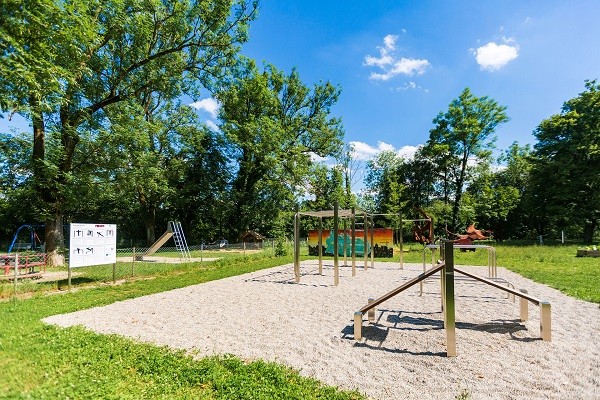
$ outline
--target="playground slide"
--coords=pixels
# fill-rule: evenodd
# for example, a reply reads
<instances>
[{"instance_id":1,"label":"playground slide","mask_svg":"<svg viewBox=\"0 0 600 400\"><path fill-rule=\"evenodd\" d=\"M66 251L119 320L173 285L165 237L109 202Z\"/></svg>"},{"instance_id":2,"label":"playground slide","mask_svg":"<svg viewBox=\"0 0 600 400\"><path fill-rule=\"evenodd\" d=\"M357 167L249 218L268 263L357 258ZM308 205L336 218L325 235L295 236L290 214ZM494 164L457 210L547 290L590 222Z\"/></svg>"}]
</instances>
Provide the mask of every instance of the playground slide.
<instances>
[{"instance_id":1,"label":"playground slide","mask_svg":"<svg viewBox=\"0 0 600 400\"><path fill-rule=\"evenodd\" d=\"M160 248L173 236L173 232L171 231L166 231L143 255L144 256L149 256L153 254Z\"/></svg>"}]
</instances>

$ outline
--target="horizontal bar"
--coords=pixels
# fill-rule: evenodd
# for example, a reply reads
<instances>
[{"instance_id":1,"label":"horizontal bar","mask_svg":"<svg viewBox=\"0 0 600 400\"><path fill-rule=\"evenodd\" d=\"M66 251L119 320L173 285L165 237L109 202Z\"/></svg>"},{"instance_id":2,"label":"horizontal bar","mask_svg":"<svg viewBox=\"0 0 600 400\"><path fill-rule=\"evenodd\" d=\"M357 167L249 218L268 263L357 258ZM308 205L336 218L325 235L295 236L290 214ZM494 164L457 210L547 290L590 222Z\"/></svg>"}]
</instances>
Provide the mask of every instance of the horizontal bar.
<instances>
[{"instance_id":1,"label":"horizontal bar","mask_svg":"<svg viewBox=\"0 0 600 400\"><path fill-rule=\"evenodd\" d=\"M405 290L417 283L425 279L439 271L444 268L444 264L442 263L422 273L421 274L389 292L363 307L358 311L363 314L371 309L375 307Z\"/></svg>"},{"instance_id":2,"label":"horizontal bar","mask_svg":"<svg viewBox=\"0 0 600 400\"><path fill-rule=\"evenodd\" d=\"M502 286L489 279L483 278L473 274L468 273L460 269L455 268L455 272L457 272L487 284L514 295L528 300L538 306L542 301L536 298L523 293L519 291Z\"/></svg>"}]
</instances>

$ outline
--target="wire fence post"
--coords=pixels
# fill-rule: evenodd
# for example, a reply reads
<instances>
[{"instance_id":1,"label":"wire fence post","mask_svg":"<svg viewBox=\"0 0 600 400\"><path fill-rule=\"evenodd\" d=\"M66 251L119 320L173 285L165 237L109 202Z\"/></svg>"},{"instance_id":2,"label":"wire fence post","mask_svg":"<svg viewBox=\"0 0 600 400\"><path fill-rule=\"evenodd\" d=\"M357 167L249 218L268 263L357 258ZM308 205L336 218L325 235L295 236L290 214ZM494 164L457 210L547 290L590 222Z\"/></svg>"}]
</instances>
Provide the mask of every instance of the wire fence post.
<instances>
[{"instance_id":1,"label":"wire fence post","mask_svg":"<svg viewBox=\"0 0 600 400\"><path fill-rule=\"evenodd\" d=\"M14 274L14 291L16 297L17 291L18 271L19 263L19 257L18 253L15 253L15 257Z\"/></svg>"},{"instance_id":2,"label":"wire fence post","mask_svg":"<svg viewBox=\"0 0 600 400\"><path fill-rule=\"evenodd\" d=\"M134 267L136 256L136 250L134 246L133 248L132 264L131 267L131 276L134 277L134 272L135 274Z\"/></svg>"}]
</instances>

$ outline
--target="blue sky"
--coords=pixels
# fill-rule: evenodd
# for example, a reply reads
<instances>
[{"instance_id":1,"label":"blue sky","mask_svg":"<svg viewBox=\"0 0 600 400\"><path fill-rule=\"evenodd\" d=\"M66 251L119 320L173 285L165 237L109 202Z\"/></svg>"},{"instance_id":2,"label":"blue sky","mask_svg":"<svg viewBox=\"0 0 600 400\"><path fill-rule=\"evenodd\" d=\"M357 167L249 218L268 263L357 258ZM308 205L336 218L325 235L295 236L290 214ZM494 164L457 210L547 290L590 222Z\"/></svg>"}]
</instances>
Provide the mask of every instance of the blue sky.
<instances>
[{"instance_id":1,"label":"blue sky","mask_svg":"<svg viewBox=\"0 0 600 400\"><path fill-rule=\"evenodd\" d=\"M342 94L333 112L342 118L346 133L346 142L353 142L364 157L382 148L399 150L406 146L417 146L427 141L433 118L468 86L477 97L488 96L505 106L511 120L498 129L497 149L504 150L515 140L521 144L534 143L532 132L542 120L560 111L563 102L583 91L585 79L600 78L600 1L406 1L398 0L376 1L288 1L262 0L259 18L250 27L250 41L243 48L244 54L257 60L271 63L287 72L296 66L304 83L328 81L341 86Z\"/></svg>"},{"instance_id":2,"label":"blue sky","mask_svg":"<svg viewBox=\"0 0 600 400\"><path fill-rule=\"evenodd\" d=\"M560 111L563 102L583 91L585 79L600 78L600 1L441 1L375 0L371 1L261 0L259 17L251 25L249 42L243 46L242 53L260 62L265 61L287 72L296 66L305 84L327 81L342 87L342 94L332 113L343 120L346 142L354 144L359 158L365 159L384 149L410 152L427 140L433 118L468 86L476 96L488 96L508 107L507 112L511 120L498 129L497 149L504 150L515 140L521 144L534 143L532 132L542 120ZM203 119L210 124L214 123L218 106L211 98L205 98L196 104ZM0 118L0 132L10 125L23 127L23 121L15 117L13 123Z\"/></svg>"}]
</instances>

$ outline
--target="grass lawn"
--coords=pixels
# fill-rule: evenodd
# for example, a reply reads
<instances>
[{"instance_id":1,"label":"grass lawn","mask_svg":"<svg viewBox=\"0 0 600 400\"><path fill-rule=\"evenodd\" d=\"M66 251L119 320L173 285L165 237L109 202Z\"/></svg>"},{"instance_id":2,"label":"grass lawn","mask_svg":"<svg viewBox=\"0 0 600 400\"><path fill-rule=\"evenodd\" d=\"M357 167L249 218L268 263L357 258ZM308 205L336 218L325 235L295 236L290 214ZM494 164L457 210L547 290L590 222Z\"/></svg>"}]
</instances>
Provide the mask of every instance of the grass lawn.
<instances>
[{"instance_id":1,"label":"grass lawn","mask_svg":"<svg viewBox=\"0 0 600 400\"><path fill-rule=\"evenodd\" d=\"M566 294L583 300L600 303L600 258L586 257L576 257L578 245L546 245L520 246L491 244L496 248L497 260L497 265L508 269L537 282L542 283L559 290ZM455 264L470 265L487 265L487 250L482 250L462 252L455 250ZM422 262L422 251L420 246L411 245L404 255L404 262ZM431 256L428 250L426 261L431 263Z\"/></svg>"},{"instance_id":2,"label":"grass lawn","mask_svg":"<svg viewBox=\"0 0 600 400\"><path fill-rule=\"evenodd\" d=\"M311 399L361 399L360 394L327 387L314 380L301 377L294 371L280 365L258 361L249 363L232 356L215 357L196 360L180 351L139 343L115 336L97 334L78 328L59 329L39 322L44 317L112 303L117 301L241 274L292 262L292 257L273 258L262 253L245 257L229 258L195 267L183 264L180 269L166 270L150 279L134 280L117 285L105 285L52 295L35 292L32 298L0 301L0 398L21 399L54 399L58 398L85 399L187 399ZM600 258L575 257L577 246L501 246L496 246L498 264L539 282L547 284L577 298L600 303ZM487 252L479 250L475 252L455 252L456 264L487 265ZM412 245L404 254L404 262L422 262L421 247Z\"/></svg>"},{"instance_id":3,"label":"grass lawn","mask_svg":"<svg viewBox=\"0 0 600 400\"><path fill-rule=\"evenodd\" d=\"M362 399L358 393L341 391L324 385L315 380L302 377L290 369L276 364L259 361L248 363L231 356L207 358L196 360L182 352L139 343L112 335L100 335L77 328L62 329L43 324L39 319L52 315L108 304L113 302L253 271L291 262L291 258L277 259L257 255L240 259L212 263L203 269L162 275L150 280L141 280L48 296L40 294L25 300L11 300L0 303L0 378L0 398L21 399L234 399Z\"/></svg>"}]
</instances>

